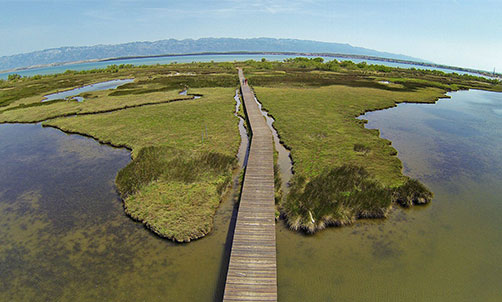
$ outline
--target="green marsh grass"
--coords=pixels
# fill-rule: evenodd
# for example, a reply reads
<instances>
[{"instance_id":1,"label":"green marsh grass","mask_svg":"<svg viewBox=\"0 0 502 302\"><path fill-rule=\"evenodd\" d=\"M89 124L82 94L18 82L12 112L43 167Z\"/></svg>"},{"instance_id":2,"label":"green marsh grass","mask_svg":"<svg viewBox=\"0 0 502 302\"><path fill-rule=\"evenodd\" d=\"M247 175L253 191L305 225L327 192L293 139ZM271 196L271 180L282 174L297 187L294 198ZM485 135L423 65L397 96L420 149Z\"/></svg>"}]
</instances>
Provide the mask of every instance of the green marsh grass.
<instances>
[{"instance_id":1,"label":"green marsh grass","mask_svg":"<svg viewBox=\"0 0 502 302\"><path fill-rule=\"evenodd\" d=\"M420 182L408 178L401 173L402 165L389 141L379 137L379 130L364 129L365 121L354 118L368 111L390 108L401 102L432 103L449 91L469 88L502 91L500 82L477 77L439 72L333 61L325 62L321 59L296 58L282 62L198 63L145 66L113 65L108 68L84 71L68 71L62 74L30 77L13 77L7 81L0 81L0 122L39 122L72 133L87 135L102 142L131 149L133 161L117 175L117 187L123 197L126 210L132 217L142 221L157 234L178 241L188 241L206 235L212 229L212 220L222 192L229 181L229 170L234 164L239 142L237 119L234 115L233 91L238 84L235 66L242 66L260 101L273 117L282 142L291 150L295 173L288 197L280 189L280 176L275 166L276 201L291 227L313 232L328 225L344 225L359 218L384 217L393 202L405 207L428 202L433 196ZM40 103L44 95L108 80L134 78L135 82L110 90L82 94L85 102L62 100ZM189 93L204 96L199 99L179 95L178 91L189 88Z\"/></svg>"},{"instance_id":2,"label":"green marsh grass","mask_svg":"<svg viewBox=\"0 0 502 302\"><path fill-rule=\"evenodd\" d=\"M379 183L370 179L368 172L362 167L345 165L327 170L308 181L303 177L295 176L291 190L281 208L290 227L295 230L304 230L310 233L323 229L330 225L346 225L352 223L358 218L381 218L386 216L391 203L391 193Z\"/></svg>"},{"instance_id":3,"label":"green marsh grass","mask_svg":"<svg viewBox=\"0 0 502 302\"><path fill-rule=\"evenodd\" d=\"M212 218L219 204L220 198L226 187L230 184L232 177L232 170L235 165L235 157L213 152L189 152L169 147L147 147L141 149L137 157L118 173L116 180L116 185L124 200L124 205L126 213L135 219L143 222L153 231L159 235L180 242L185 242L205 236L212 230Z\"/></svg>"},{"instance_id":4,"label":"green marsh grass","mask_svg":"<svg viewBox=\"0 0 502 302\"><path fill-rule=\"evenodd\" d=\"M39 102L44 97L41 95L33 98L36 102L21 103L15 106L9 107L3 110L0 109L0 123L32 123L60 117L82 114L86 115L91 114L107 113L109 112L147 105L160 104L174 101L191 99L191 96L180 96L177 90L171 90L171 91L152 93L144 95L141 98L128 96L115 97L107 95L111 92L105 91L101 92L87 93L84 102L78 102L74 100L57 100L46 102Z\"/></svg>"},{"instance_id":5,"label":"green marsh grass","mask_svg":"<svg viewBox=\"0 0 502 302\"><path fill-rule=\"evenodd\" d=\"M279 85L279 87L254 87L257 97L263 105L275 118L275 126L279 133L284 144L290 148L295 172L289 194L283 200L280 206L281 212L292 229L302 230L312 233L333 224L337 226L349 224L360 218L384 218L393 204L420 204L429 202L433 194L417 181L411 180L402 173L402 165L390 141L380 138L379 131L364 128L365 122L356 118L365 112L393 107L398 103L410 101L414 102L431 103L444 96L446 90L435 87L423 87L407 91L395 91L381 88L353 87L342 85L302 88L297 86L287 87Z\"/></svg>"},{"instance_id":6,"label":"green marsh grass","mask_svg":"<svg viewBox=\"0 0 502 302\"><path fill-rule=\"evenodd\" d=\"M125 146L132 150L133 161L118 174L116 182L117 187L123 198L126 212L133 218L143 222L146 226L159 235L177 241L187 242L207 235L212 229L214 215L224 190L231 181L231 172L236 163L235 159L240 141L238 126L238 118L234 116L234 100L235 88L199 88L194 91L204 96L199 99L133 108L104 114L96 114L59 118L46 121L42 125L55 127L67 132L85 134L102 142L118 146Z\"/></svg>"},{"instance_id":7,"label":"green marsh grass","mask_svg":"<svg viewBox=\"0 0 502 302\"><path fill-rule=\"evenodd\" d=\"M64 90L68 90L96 83L117 79L135 78L138 83L127 87L142 88L146 92L166 91L186 87L236 87L238 80L232 63L198 63L134 66L129 64L123 65L112 65L108 68L79 71L69 70L63 73L50 75L37 75L30 77L24 77L0 82L0 110L16 102L26 103L30 102L32 97L36 97L36 102L40 101L39 96L53 93Z\"/></svg>"}]
</instances>

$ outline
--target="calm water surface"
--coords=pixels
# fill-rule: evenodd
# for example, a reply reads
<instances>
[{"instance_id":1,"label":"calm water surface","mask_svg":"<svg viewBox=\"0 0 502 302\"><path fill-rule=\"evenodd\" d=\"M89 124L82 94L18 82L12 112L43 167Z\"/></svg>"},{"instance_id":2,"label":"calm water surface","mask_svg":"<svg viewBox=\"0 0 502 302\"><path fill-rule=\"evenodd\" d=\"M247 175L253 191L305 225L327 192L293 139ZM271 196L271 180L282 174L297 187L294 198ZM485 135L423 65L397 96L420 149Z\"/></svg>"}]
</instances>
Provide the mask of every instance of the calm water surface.
<instances>
[{"instance_id":1,"label":"calm water surface","mask_svg":"<svg viewBox=\"0 0 502 302\"><path fill-rule=\"evenodd\" d=\"M268 55L234 54L232 55L193 55L174 57L140 58L136 59L126 59L110 61L78 63L59 66L44 67L32 69L0 73L0 79L7 79L9 74L15 73L24 76L42 75L62 73L68 70L74 70L78 71L95 69L100 68L105 68L110 65L116 64L117 65L123 64L144 65L166 64L175 63L208 62L227 62L252 60L259 61L263 58L269 61L282 61L285 59L298 57L289 55ZM341 61L349 60L355 63L366 62L369 64L383 65L392 67L409 68L413 68L429 70L439 70L448 73L455 72L459 74L471 74L471 73L424 66L381 61L371 60L351 59L335 57L323 57L325 61L330 61L334 59ZM476 74L472 75L481 76Z\"/></svg>"},{"instance_id":2,"label":"calm water surface","mask_svg":"<svg viewBox=\"0 0 502 302\"><path fill-rule=\"evenodd\" d=\"M216 215L214 232L202 239L188 244L175 244L167 240L158 238L140 224L126 217L114 186L115 174L131 160L128 150L112 148L77 135L67 135L57 130L36 125L0 125L0 301L212 301L222 294L222 278L224 274L225 244L234 204L231 198L226 198Z\"/></svg>"},{"instance_id":3,"label":"calm water surface","mask_svg":"<svg viewBox=\"0 0 502 302\"><path fill-rule=\"evenodd\" d=\"M423 181L436 195L431 205L406 210L396 209L389 219L360 222L350 227L325 230L314 236L300 236L288 230L281 224L277 226L279 300L284 301L502 301L502 184L502 94L482 91L462 91L451 93L452 99L441 100L435 105L402 104L395 108L366 114L363 118L369 120L367 127L381 129L381 136L391 140L404 164L404 172Z\"/></svg>"},{"instance_id":4,"label":"calm water surface","mask_svg":"<svg viewBox=\"0 0 502 302\"><path fill-rule=\"evenodd\" d=\"M124 79L120 80L114 80L97 83L70 90L66 90L64 91L51 94L45 96L45 99L41 101L43 102L60 99L64 99L81 94L87 92L114 89L122 85L133 82L135 79ZM82 97L74 97L80 102L85 99Z\"/></svg>"}]
</instances>

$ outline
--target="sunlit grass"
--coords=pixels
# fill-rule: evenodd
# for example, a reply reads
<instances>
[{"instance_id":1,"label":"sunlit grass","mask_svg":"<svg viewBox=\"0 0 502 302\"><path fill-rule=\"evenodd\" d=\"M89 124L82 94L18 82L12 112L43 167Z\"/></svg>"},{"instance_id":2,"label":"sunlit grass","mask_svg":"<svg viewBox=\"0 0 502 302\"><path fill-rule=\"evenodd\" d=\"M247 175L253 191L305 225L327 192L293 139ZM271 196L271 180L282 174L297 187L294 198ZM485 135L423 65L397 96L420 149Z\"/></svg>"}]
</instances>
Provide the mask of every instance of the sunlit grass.
<instances>
[{"instance_id":1,"label":"sunlit grass","mask_svg":"<svg viewBox=\"0 0 502 302\"><path fill-rule=\"evenodd\" d=\"M110 113L61 118L44 122L44 126L53 126L68 132L79 133L91 136L103 142L132 149L133 161L117 175L117 186L123 198L126 211L131 217L141 221L159 235L178 241L189 241L204 236L212 230L213 218L223 192L231 177L231 171L235 164L235 157L240 141L238 129L238 119L233 114L235 106L233 97L235 92L234 88L201 88L196 91L204 96L199 99L129 109Z\"/></svg>"},{"instance_id":2,"label":"sunlit grass","mask_svg":"<svg viewBox=\"0 0 502 302\"><path fill-rule=\"evenodd\" d=\"M343 225L351 223L358 218L385 217L392 204L396 203L409 205L429 202L432 196L430 192L418 182L412 182L402 174L402 164L396 156L397 152L391 145L390 141L380 138L378 131L364 128L364 122L355 118L367 111L388 108L405 101L430 103L443 96L445 91L436 87L419 88L415 91L393 91L385 89L354 87L335 85L315 88L282 87L278 88L262 87L254 87L258 97L264 106L275 119L275 125L284 144L290 148L295 171L290 192L281 205L281 210L291 228L314 232L329 225Z\"/></svg>"},{"instance_id":3,"label":"sunlit grass","mask_svg":"<svg viewBox=\"0 0 502 302\"><path fill-rule=\"evenodd\" d=\"M213 216L219 204L220 198L225 188L231 182L231 172L235 162L235 157L218 153L188 152L168 147L148 147L141 149L137 157L126 167L119 172L116 179L117 188L123 197L126 212L135 219L143 222L158 235L178 241L188 241L202 237L211 231Z\"/></svg>"}]
</instances>

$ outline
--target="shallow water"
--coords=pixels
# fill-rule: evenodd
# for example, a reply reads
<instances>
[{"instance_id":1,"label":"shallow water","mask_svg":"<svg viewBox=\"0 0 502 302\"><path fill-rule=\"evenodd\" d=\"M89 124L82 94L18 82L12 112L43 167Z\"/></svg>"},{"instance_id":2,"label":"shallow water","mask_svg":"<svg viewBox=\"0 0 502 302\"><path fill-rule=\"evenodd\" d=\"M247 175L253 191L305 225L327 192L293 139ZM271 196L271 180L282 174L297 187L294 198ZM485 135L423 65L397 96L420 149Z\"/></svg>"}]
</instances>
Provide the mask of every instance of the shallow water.
<instances>
[{"instance_id":1,"label":"shallow water","mask_svg":"<svg viewBox=\"0 0 502 302\"><path fill-rule=\"evenodd\" d=\"M88 92L104 90L114 89L122 85L133 82L135 79L124 79L122 80L114 80L97 83L91 85L87 85L82 87L51 94L45 96L44 100L41 101L44 102L60 99L64 99L72 97L79 102L85 101L83 97L73 97L80 94Z\"/></svg>"},{"instance_id":2,"label":"shallow water","mask_svg":"<svg viewBox=\"0 0 502 302\"><path fill-rule=\"evenodd\" d=\"M238 88L234 97L236 103L234 115L239 118L239 124L238 124L241 141L238 152L237 156L238 158L238 162L239 166L243 168L243 167L247 166L247 162L249 155L250 144L249 143L249 135L245 126L245 121L242 117L238 115L241 105L241 100Z\"/></svg>"},{"instance_id":3,"label":"shallow water","mask_svg":"<svg viewBox=\"0 0 502 302\"><path fill-rule=\"evenodd\" d=\"M77 63L71 64L37 68L0 73L0 79L7 79L9 74L18 74L22 76L44 75L51 74L62 73L68 70L73 70L77 71L106 68L111 65L130 64L138 66L143 65L169 64L174 63L210 62L226 62L251 60L260 61L263 57L268 61L282 61L286 59L294 58L299 56L293 55L269 55L235 54L230 55L191 55L183 56L161 57L146 58L124 59L108 61ZM350 59L339 57L321 57L326 61L330 61L334 59L341 61L349 60L355 63L366 62L369 64L382 65L393 67L422 69L429 70L439 70L448 73L455 72L459 74L469 74L479 76L468 72L457 71L411 64L405 64L383 61L372 60ZM311 56L304 56L302 57L315 58Z\"/></svg>"},{"instance_id":4,"label":"shallow water","mask_svg":"<svg viewBox=\"0 0 502 302\"><path fill-rule=\"evenodd\" d=\"M194 94L188 94L188 89L186 89L181 91L180 90L179 95L186 96L190 95L191 96L195 99L199 99L203 96L202 95Z\"/></svg>"},{"instance_id":5,"label":"shallow water","mask_svg":"<svg viewBox=\"0 0 502 302\"><path fill-rule=\"evenodd\" d=\"M176 244L158 237L125 215L114 185L115 174L130 161L130 154L127 150L114 148L100 144L91 139L76 135L67 135L57 130L36 125L9 124L0 127L0 301L218 301L222 297L228 254L227 236L234 209L237 187L225 197L216 215L214 230L206 237L188 244Z\"/></svg>"},{"instance_id":6,"label":"shallow water","mask_svg":"<svg viewBox=\"0 0 502 302\"><path fill-rule=\"evenodd\" d=\"M436 195L430 205L405 210L395 209L388 220L366 220L349 227L328 229L313 236L301 236L286 229L282 223L277 226L279 300L285 301L502 301L502 232L500 226L502 211L502 117L495 113L502 108L502 94L479 91L451 92L452 99L440 100L436 105L402 104L395 108L366 114L363 118L369 120L367 127L381 129L381 136L391 140L404 164L404 172L423 181Z\"/></svg>"},{"instance_id":7,"label":"shallow water","mask_svg":"<svg viewBox=\"0 0 502 302\"><path fill-rule=\"evenodd\" d=\"M270 116L266 110L262 108L262 104L255 98L254 99L258 106L261 113L265 118L266 122L272 133L274 142L275 152L276 150L278 155L277 160L277 166L278 164L281 180L281 185L282 189L286 195L289 190L289 183L293 175L293 165L290 153L281 142L277 131L274 127L273 124L275 120Z\"/></svg>"}]
</instances>

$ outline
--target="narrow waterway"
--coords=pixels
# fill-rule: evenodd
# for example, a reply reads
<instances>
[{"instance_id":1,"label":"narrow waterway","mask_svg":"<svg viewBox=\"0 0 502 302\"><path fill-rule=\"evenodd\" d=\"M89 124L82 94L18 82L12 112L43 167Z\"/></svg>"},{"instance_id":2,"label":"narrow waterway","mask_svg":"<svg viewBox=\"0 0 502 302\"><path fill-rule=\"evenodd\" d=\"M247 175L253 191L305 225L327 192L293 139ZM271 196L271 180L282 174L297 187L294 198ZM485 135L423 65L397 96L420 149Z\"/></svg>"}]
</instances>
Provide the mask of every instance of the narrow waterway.
<instances>
[{"instance_id":1,"label":"narrow waterway","mask_svg":"<svg viewBox=\"0 0 502 302\"><path fill-rule=\"evenodd\" d=\"M450 93L451 99L441 100L436 104L401 104L391 109L369 113L362 117L369 121L366 127L381 129L381 136L392 141L404 166L404 173L422 180L436 195L430 205L404 210L396 208L387 220L363 220L352 226L325 230L313 236L304 236L290 231L280 222L277 227L279 301L502 301L502 232L500 226L502 211L502 114L502 94L498 93L471 90Z\"/></svg>"},{"instance_id":2,"label":"narrow waterway","mask_svg":"<svg viewBox=\"0 0 502 302\"><path fill-rule=\"evenodd\" d=\"M63 91L47 95L45 97L41 102L45 102L60 99L65 99L70 98L82 103L85 99L82 97L77 97L77 95L88 92L104 90L114 89L122 85L133 82L135 79L120 79L118 80L113 80L97 83L91 85L87 85L82 87Z\"/></svg>"},{"instance_id":3,"label":"narrow waterway","mask_svg":"<svg viewBox=\"0 0 502 302\"><path fill-rule=\"evenodd\" d=\"M282 183L281 186L284 193L288 193L289 183L293 175L293 166L290 151L281 143L279 135L277 131L273 126L274 118L269 115L268 111L262 108L261 102L255 97L255 102L257 103L262 115L265 117L267 125L268 125L273 135L275 149L278 155L277 158L277 164L279 168L280 175Z\"/></svg>"},{"instance_id":4,"label":"narrow waterway","mask_svg":"<svg viewBox=\"0 0 502 302\"><path fill-rule=\"evenodd\" d=\"M229 248L227 240L239 190L238 175L236 171L232 190L225 196L216 214L213 231L206 237L187 244L176 244L158 237L125 215L114 185L115 174L130 161L130 152L100 144L91 139L76 135L68 135L51 128L43 128L39 125L7 124L0 126L0 235L0 301L220 301L222 296ZM247 150L248 139L242 120L239 121L242 145L240 150ZM246 152L240 151L238 160L243 164Z\"/></svg>"},{"instance_id":5,"label":"narrow waterway","mask_svg":"<svg viewBox=\"0 0 502 302\"><path fill-rule=\"evenodd\" d=\"M238 159L239 166L243 168L247 165L247 158L248 160L250 146L249 141L249 135L246 128L245 124L246 122L243 117L239 116L239 112L242 106L241 98L239 93L239 89L237 89L234 98L236 102L235 108L234 115L239 118L239 131L241 139L241 144L240 144L237 157Z\"/></svg>"}]
</instances>

